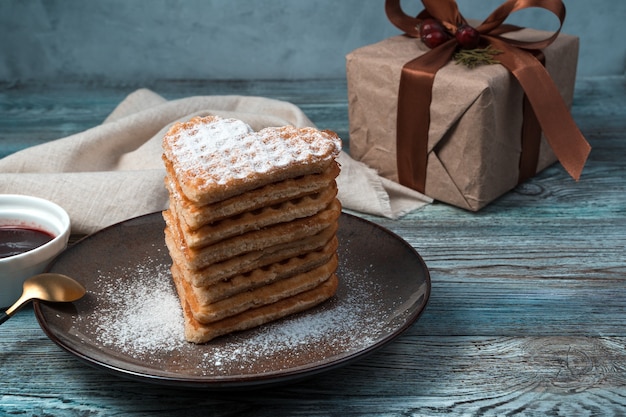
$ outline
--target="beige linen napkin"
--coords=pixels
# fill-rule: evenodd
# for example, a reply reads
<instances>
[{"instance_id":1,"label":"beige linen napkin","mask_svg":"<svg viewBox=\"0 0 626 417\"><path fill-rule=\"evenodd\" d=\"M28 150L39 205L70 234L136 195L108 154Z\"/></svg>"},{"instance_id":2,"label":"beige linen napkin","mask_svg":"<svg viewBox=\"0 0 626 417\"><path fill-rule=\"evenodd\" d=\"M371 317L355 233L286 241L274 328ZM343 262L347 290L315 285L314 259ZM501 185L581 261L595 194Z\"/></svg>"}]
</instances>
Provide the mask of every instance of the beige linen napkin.
<instances>
[{"instance_id":1,"label":"beige linen napkin","mask_svg":"<svg viewBox=\"0 0 626 417\"><path fill-rule=\"evenodd\" d=\"M172 123L198 115L212 114L244 120L256 130L269 126L293 125L298 127L314 125L303 112L294 104L267 98L243 96L200 96L168 101L148 89L140 89L131 94L117 106L101 125L73 135L23 150L0 160L0 193L26 194L45 198L55 202L67 210L71 217L73 233L85 234L133 217L165 209L168 203L168 196L163 182L165 174L161 158L161 138ZM378 176L372 169L342 153L339 158L342 170L338 180L339 198L345 209L392 218L396 218L432 202L428 197Z\"/></svg>"}]
</instances>

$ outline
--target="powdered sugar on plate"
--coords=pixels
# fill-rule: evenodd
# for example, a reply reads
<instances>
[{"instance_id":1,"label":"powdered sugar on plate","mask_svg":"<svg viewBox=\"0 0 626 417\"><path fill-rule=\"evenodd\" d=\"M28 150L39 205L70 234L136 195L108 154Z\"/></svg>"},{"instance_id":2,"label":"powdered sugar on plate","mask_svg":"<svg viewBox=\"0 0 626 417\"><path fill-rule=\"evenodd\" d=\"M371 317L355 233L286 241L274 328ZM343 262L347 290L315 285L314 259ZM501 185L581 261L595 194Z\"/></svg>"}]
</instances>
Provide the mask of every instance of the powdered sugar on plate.
<instances>
[{"instance_id":1,"label":"powdered sugar on plate","mask_svg":"<svg viewBox=\"0 0 626 417\"><path fill-rule=\"evenodd\" d=\"M124 281L117 281L106 275L102 275L96 284L100 285L98 297L106 298L106 307L96 312L89 319L97 321L97 340L105 346L117 348L129 354L145 354L160 350L170 351L179 348L184 341L182 310L178 299L172 290L169 268L164 265L143 265L133 269L124 270L121 275L129 278Z\"/></svg>"},{"instance_id":2,"label":"powdered sugar on plate","mask_svg":"<svg viewBox=\"0 0 626 417\"><path fill-rule=\"evenodd\" d=\"M90 321L97 332L94 336L103 347L142 362L157 364L161 361L171 361L175 355L185 371L200 375L214 375L270 372L327 360L341 354L357 351L374 343L387 324L390 312L376 303L376 295L380 289L377 283L368 280L368 275L374 272L371 266L361 271L348 271L340 264L338 272L341 284L336 296L317 308L252 330L220 338L203 345L194 345L184 340L183 321L179 300L172 283L168 265L160 264L149 259L142 265L101 274L91 290L98 299L98 305L106 306L80 319Z\"/></svg>"}]
</instances>

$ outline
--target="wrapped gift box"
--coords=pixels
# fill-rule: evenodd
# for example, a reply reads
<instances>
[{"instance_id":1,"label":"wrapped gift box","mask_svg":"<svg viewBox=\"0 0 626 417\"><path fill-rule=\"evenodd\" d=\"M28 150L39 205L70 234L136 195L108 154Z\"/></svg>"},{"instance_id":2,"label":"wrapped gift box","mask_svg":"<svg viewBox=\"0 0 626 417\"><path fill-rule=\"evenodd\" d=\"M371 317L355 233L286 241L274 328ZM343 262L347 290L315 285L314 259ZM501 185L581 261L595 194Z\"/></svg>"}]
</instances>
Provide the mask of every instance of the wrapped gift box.
<instances>
[{"instance_id":1,"label":"wrapped gift box","mask_svg":"<svg viewBox=\"0 0 626 417\"><path fill-rule=\"evenodd\" d=\"M428 160L424 193L434 199L473 211L479 210L518 184L521 149L521 134L524 94L516 79L501 65L485 65L471 69L451 61L436 73L432 93L428 142ZM347 71L351 156L375 169L384 177L398 182L396 152L396 121L399 82L403 65L430 50L420 40L401 35L355 50L347 55ZM544 50L545 66L567 105L571 106L575 81L579 42L577 37L562 34ZM537 167L538 172L555 162L556 157L542 136ZM548 37L552 34L527 28L506 35L521 40L534 40Z\"/></svg>"}]
</instances>

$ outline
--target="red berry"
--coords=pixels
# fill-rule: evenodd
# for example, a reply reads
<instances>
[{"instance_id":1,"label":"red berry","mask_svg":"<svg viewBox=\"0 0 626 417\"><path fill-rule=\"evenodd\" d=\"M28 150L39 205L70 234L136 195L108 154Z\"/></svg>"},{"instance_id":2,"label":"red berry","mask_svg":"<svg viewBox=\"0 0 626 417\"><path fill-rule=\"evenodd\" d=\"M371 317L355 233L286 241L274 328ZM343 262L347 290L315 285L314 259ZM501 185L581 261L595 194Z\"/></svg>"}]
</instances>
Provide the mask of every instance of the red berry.
<instances>
[{"instance_id":1,"label":"red berry","mask_svg":"<svg viewBox=\"0 0 626 417\"><path fill-rule=\"evenodd\" d=\"M449 34L444 27L439 21L429 18L422 21L419 26L419 31L421 40L431 49L436 47L440 45L449 39Z\"/></svg>"},{"instance_id":2,"label":"red berry","mask_svg":"<svg viewBox=\"0 0 626 417\"><path fill-rule=\"evenodd\" d=\"M421 38L425 45L430 48L433 49L447 41L449 38L447 33L445 32L434 31L427 34Z\"/></svg>"},{"instance_id":3,"label":"red berry","mask_svg":"<svg viewBox=\"0 0 626 417\"><path fill-rule=\"evenodd\" d=\"M419 25L418 30L419 28L420 37L424 37L430 33L435 32L445 32L444 26L438 21L432 18L428 18L423 20Z\"/></svg>"},{"instance_id":4,"label":"red berry","mask_svg":"<svg viewBox=\"0 0 626 417\"><path fill-rule=\"evenodd\" d=\"M468 25L463 25L459 26L455 35L457 41L462 48L467 49L474 49L479 46L480 37L480 33L474 28Z\"/></svg>"},{"instance_id":5,"label":"red berry","mask_svg":"<svg viewBox=\"0 0 626 417\"><path fill-rule=\"evenodd\" d=\"M438 21L431 18L429 18L422 21L419 26L419 31L421 40L423 41L425 45L432 49L440 45L449 39L449 35L444 26Z\"/></svg>"}]
</instances>

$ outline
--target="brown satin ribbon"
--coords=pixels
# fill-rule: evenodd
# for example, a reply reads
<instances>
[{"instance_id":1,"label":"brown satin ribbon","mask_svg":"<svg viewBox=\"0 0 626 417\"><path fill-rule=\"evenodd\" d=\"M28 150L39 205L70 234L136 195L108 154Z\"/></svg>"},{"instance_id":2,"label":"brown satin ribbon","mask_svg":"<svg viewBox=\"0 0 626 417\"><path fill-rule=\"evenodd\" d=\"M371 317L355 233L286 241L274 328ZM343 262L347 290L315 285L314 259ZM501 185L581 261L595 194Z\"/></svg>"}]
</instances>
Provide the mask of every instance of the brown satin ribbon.
<instances>
[{"instance_id":1,"label":"brown satin ribbon","mask_svg":"<svg viewBox=\"0 0 626 417\"><path fill-rule=\"evenodd\" d=\"M523 108L522 112L523 118L521 137L521 149L519 162L518 183L519 185L536 174L538 165L541 141L541 127L534 112L531 104L526 95L524 95L523 102ZM538 50L531 51L541 63L545 67L545 57L542 51Z\"/></svg>"},{"instance_id":2,"label":"brown satin ribbon","mask_svg":"<svg viewBox=\"0 0 626 417\"><path fill-rule=\"evenodd\" d=\"M574 122L557 88L540 60L530 52L543 49L557 38L565 18L565 7L561 0L507 0L476 28L481 34L481 41L501 51L497 58L517 79L525 93L524 118L522 133L522 152L519 178L520 182L534 175L536 170L541 131L545 134L547 141L561 164L575 180L579 179L591 148ZM456 40L452 39L404 65L401 75L398 99L397 130L397 159L399 182L424 193L425 188L428 154L428 133L430 122L430 107L434 78L437 71L451 60L457 45ZM454 0L422 0L426 9L415 18L405 14L401 8L399 0L386 0L385 10L390 21L409 36L418 37L419 33L416 28L423 18L430 16L440 21L449 28L454 28L465 21ZM500 35L520 28L503 23L511 13L530 7L543 8L555 14L560 19L560 27L551 37L540 41L528 42L505 38Z\"/></svg>"}]
</instances>

